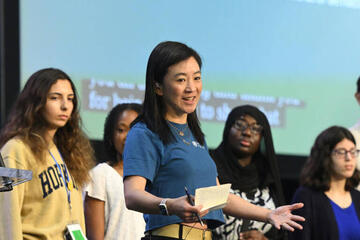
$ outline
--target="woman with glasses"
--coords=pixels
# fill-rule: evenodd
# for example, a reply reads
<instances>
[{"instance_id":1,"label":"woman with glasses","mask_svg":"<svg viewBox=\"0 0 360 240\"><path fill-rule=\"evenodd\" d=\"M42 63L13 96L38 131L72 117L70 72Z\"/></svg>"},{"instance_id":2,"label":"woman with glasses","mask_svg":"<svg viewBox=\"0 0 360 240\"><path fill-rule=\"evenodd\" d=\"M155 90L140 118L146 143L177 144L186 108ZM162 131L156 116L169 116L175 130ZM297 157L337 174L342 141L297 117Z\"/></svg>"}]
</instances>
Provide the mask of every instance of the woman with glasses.
<instances>
[{"instance_id":1,"label":"woman with glasses","mask_svg":"<svg viewBox=\"0 0 360 240\"><path fill-rule=\"evenodd\" d=\"M334 126L325 130L317 137L313 146L309 157L301 173L300 180L301 187L297 190L292 201L300 201L304 203L304 208L295 212L300 215L306 217L307 221L301 224L304 226L302 231L295 231L289 234L290 239L301 240L315 239L317 240L360 239L360 192L353 188L358 185L360 177L359 172L356 168L356 161L360 151L356 149L354 137L348 130L342 127Z\"/></svg>"},{"instance_id":2,"label":"woman with glasses","mask_svg":"<svg viewBox=\"0 0 360 240\"><path fill-rule=\"evenodd\" d=\"M234 108L230 113L226 121L221 144L214 150L210 152L217 166L219 182L223 184L228 183L232 184L232 192L253 204L270 209L274 209L284 203L282 188L275 154L270 126L266 116L256 107L249 105L245 105ZM224 215L226 223L213 232L214 239L224 239L228 240L243 239L284 239L284 232L278 230L269 223L236 218L226 214Z\"/></svg>"},{"instance_id":3,"label":"woman with glasses","mask_svg":"<svg viewBox=\"0 0 360 240\"><path fill-rule=\"evenodd\" d=\"M271 223L278 228L282 227L289 230L302 226L295 222L304 219L291 214L292 210L302 207L302 203L286 206L271 210L254 205L233 194L229 195L227 205L221 210L208 211L208 210L201 211L201 206L193 206L186 195L185 186L193 196L197 188L219 185L216 167L209 154L205 139L196 114L196 109L202 89L201 66L201 59L197 52L182 43L166 41L157 45L150 55L147 66L145 96L143 104L143 112L129 131L124 148L124 192L127 208L142 212L146 221L146 235L144 239L185 239L189 240L196 239L207 240L211 239L211 229L215 228L224 223L222 211L239 218L243 217Z\"/></svg>"}]
</instances>

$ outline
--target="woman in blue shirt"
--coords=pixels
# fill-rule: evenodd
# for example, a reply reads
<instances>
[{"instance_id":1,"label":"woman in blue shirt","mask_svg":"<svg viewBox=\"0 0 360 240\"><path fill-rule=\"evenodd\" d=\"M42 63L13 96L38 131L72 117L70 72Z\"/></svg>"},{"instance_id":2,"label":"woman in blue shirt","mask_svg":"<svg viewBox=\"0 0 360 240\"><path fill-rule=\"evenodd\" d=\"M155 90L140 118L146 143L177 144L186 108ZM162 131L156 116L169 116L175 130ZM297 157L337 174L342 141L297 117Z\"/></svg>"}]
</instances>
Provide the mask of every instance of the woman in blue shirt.
<instances>
[{"instance_id":1,"label":"woman in blue shirt","mask_svg":"<svg viewBox=\"0 0 360 240\"><path fill-rule=\"evenodd\" d=\"M294 212L306 218L306 222L302 223L303 227L302 231L297 230L289 234L290 239L303 240L315 239L318 240L351 240L360 239L360 192L353 188L359 184L360 174L356 167L356 159L359 154L359 150L357 150L354 138L348 130L342 127L334 126L323 131L316 139L311 151L310 156L302 171L300 179L301 186L296 192L293 201L302 201L305 207Z\"/></svg>"},{"instance_id":2,"label":"woman in blue shirt","mask_svg":"<svg viewBox=\"0 0 360 240\"><path fill-rule=\"evenodd\" d=\"M197 52L182 43L169 41L158 44L150 55L147 67L145 96L143 104L143 112L134 124L127 137L124 152L124 191L126 204L129 209L143 212L146 223L146 239L211 239L211 232L207 229L212 229L224 223L222 210L213 211L201 211L201 206L193 206L189 203L183 187L188 187L190 193L194 194L196 188L212 186L219 184L217 177L216 167L209 154L205 140L196 113L196 108L202 89L201 68L202 62ZM276 227L291 230L302 227L294 221L300 221L304 219L291 214L292 210L302 207L302 203L280 207L273 211L253 205L237 196L230 194L227 205L223 211L232 216L254 219L271 223ZM204 220L204 224L199 223L196 213Z\"/></svg>"}]
</instances>

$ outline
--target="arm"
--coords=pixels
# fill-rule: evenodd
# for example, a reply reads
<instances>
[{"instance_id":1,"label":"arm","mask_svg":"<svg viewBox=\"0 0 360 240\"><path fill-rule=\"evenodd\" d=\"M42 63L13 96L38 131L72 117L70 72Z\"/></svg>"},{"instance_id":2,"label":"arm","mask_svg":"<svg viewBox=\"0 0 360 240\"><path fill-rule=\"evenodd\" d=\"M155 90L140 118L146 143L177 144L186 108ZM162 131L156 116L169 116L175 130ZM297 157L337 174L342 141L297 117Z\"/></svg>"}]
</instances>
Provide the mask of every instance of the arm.
<instances>
[{"instance_id":1,"label":"arm","mask_svg":"<svg viewBox=\"0 0 360 240\"><path fill-rule=\"evenodd\" d=\"M239 218L251 219L264 222L269 222L278 229L282 227L287 230L293 231L294 229L293 227L297 228L302 229L301 225L294 221L301 221L305 220L300 216L292 215L290 212L303 206L303 204L299 203L291 205L287 205L279 207L274 210L267 209L250 203L240 197L233 194L229 194L227 205L223 209L224 213ZM217 179L217 185L219 182Z\"/></svg>"},{"instance_id":2,"label":"arm","mask_svg":"<svg viewBox=\"0 0 360 240\"><path fill-rule=\"evenodd\" d=\"M90 240L102 240L104 239L105 229L105 202L91 197L86 194L84 205L85 216L86 234L87 238Z\"/></svg>"},{"instance_id":3,"label":"arm","mask_svg":"<svg viewBox=\"0 0 360 240\"><path fill-rule=\"evenodd\" d=\"M22 229L21 212L25 191L25 186L29 183L24 183L14 187L12 191L8 192L0 192L0 234L1 238L8 239L23 239ZM21 144L17 141L11 140L11 143L8 142L3 148L1 152L4 162L6 167L11 168L28 169L24 160L33 158L31 154L26 150L23 144Z\"/></svg>"},{"instance_id":4,"label":"arm","mask_svg":"<svg viewBox=\"0 0 360 240\"><path fill-rule=\"evenodd\" d=\"M150 192L145 191L146 179L140 176L130 176L125 178L124 183L124 193L125 197L126 205L128 209L144 213L151 214L161 214L158 206L162 199L149 193ZM202 206L192 206L188 203L186 195L181 197L172 199L168 199L166 203L168 211L170 215L176 215L181 218L185 222L193 222L197 220L192 213L199 213L201 218L209 212L207 211L200 211Z\"/></svg>"},{"instance_id":5,"label":"arm","mask_svg":"<svg viewBox=\"0 0 360 240\"><path fill-rule=\"evenodd\" d=\"M240 240L244 240L242 239L249 240L267 240L269 239L265 237L260 231L256 230L252 230L248 231L242 232L240 234Z\"/></svg>"}]
</instances>

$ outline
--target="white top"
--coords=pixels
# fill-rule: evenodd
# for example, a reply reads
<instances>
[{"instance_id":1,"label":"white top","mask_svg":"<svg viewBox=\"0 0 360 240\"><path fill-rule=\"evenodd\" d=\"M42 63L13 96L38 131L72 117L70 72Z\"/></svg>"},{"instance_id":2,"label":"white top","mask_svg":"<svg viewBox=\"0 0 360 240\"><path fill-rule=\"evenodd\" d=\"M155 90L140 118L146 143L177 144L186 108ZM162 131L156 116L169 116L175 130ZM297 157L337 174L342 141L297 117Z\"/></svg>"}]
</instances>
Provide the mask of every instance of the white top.
<instances>
[{"instance_id":1,"label":"white top","mask_svg":"<svg viewBox=\"0 0 360 240\"><path fill-rule=\"evenodd\" d=\"M360 149L360 121L357 122L357 123L350 128L349 129L353 135L355 139L356 143L357 150L358 149ZM357 160L357 169L360 170L360 157L358 157ZM360 191L360 184L356 189Z\"/></svg>"},{"instance_id":2,"label":"white top","mask_svg":"<svg viewBox=\"0 0 360 240\"><path fill-rule=\"evenodd\" d=\"M123 180L120 174L112 167L106 163L100 163L90 171L91 182L89 184L85 189L89 196L105 202L105 235L104 239L128 240L131 239L140 239L144 236L145 226L145 222L141 213L126 209L124 194Z\"/></svg>"}]
</instances>

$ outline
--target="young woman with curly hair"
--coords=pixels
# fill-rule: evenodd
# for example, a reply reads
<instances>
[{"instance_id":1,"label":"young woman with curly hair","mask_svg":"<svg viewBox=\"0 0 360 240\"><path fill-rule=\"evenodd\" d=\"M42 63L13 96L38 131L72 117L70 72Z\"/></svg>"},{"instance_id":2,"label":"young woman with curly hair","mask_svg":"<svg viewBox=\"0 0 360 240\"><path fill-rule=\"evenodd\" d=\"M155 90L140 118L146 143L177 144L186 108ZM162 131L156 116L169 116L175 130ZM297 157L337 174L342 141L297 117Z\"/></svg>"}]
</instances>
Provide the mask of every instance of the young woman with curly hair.
<instances>
[{"instance_id":1,"label":"young woman with curly hair","mask_svg":"<svg viewBox=\"0 0 360 240\"><path fill-rule=\"evenodd\" d=\"M14 187L13 191L0 194L0 214L1 218L0 225L0 236L5 239L63 239L67 224L78 223L85 232L84 218L82 202L81 189L90 177L88 173L93 164L93 151L87 138L81 129L81 121L78 109L78 100L75 87L69 76L59 69L47 68L35 72L28 80L16 101L10 114L7 123L2 130L0 137L0 148L6 167L31 170L33 177L31 181Z\"/></svg>"},{"instance_id":2,"label":"young woman with curly hair","mask_svg":"<svg viewBox=\"0 0 360 240\"><path fill-rule=\"evenodd\" d=\"M342 127L334 126L325 130L317 137L313 146L309 157L301 173L300 180L301 187L296 191L293 202L299 201L304 203L304 208L294 211L298 214L305 217L308 221L301 223L303 226L303 231L295 231L289 234L290 239L303 240L313 239L320 240L360 239L360 192L355 189L359 182L360 177L359 172L356 168L356 161L360 151L356 149L356 143L353 136L350 131Z\"/></svg>"}]
</instances>

